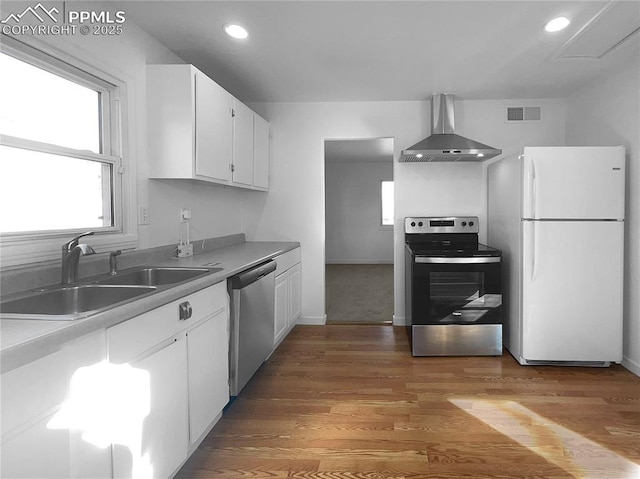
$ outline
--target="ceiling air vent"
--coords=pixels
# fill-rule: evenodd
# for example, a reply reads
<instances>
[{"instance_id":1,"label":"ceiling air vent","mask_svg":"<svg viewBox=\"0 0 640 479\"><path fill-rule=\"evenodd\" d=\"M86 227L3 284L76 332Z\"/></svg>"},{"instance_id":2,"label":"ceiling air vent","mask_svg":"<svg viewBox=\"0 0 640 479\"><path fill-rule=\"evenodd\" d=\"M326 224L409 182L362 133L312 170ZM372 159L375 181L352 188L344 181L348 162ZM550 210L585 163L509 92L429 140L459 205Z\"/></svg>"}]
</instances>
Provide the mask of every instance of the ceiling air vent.
<instances>
[{"instance_id":1,"label":"ceiling air vent","mask_svg":"<svg viewBox=\"0 0 640 479\"><path fill-rule=\"evenodd\" d=\"M537 106L526 107L522 106L515 107L507 107L506 112L506 122L537 122L541 121L541 107Z\"/></svg>"}]
</instances>

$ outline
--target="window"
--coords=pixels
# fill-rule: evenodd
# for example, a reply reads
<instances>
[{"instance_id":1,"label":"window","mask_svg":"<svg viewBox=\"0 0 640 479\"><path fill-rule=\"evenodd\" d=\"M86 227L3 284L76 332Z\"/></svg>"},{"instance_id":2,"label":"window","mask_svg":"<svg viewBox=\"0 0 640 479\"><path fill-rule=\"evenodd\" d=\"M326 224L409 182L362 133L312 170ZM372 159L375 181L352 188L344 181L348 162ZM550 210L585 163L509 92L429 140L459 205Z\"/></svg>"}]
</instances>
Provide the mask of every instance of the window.
<instances>
[{"instance_id":1,"label":"window","mask_svg":"<svg viewBox=\"0 0 640 479\"><path fill-rule=\"evenodd\" d=\"M120 170L119 118L117 114L118 87L85 71L18 42L5 42L4 37L0 56L0 106L0 233L4 239L8 237L32 238L55 235L68 236L80 231L122 232Z\"/></svg>"},{"instance_id":2,"label":"window","mask_svg":"<svg viewBox=\"0 0 640 479\"><path fill-rule=\"evenodd\" d=\"M392 225L394 224L394 181L381 181L381 210L382 214L381 219L381 223L383 226Z\"/></svg>"}]
</instances>

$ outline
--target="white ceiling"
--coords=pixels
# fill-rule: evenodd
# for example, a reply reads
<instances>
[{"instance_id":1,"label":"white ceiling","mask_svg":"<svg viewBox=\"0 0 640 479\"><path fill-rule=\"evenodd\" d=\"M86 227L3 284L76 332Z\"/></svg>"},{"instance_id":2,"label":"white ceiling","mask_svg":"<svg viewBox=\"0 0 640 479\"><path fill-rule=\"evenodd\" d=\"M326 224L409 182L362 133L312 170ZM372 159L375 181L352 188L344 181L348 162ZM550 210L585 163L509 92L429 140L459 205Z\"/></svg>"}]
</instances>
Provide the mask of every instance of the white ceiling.
<instances>
[{"instance_id":1,"label":"white ceiling","mask_svg":"<svg viewBox=\"0 0 640 479\"><path fill-rule=\"evenodd\" d=\"M576 88L640 52L638 34L601 58L563 58L575 51L589 55L595 40L598 49L614 44L640 25L640 1L450 1L237 1L150 1L108 2L126 12L127 20L136 23L188 62L194 64L242 101L353 101L426 100L434 93L451 93L460 99L547 98L567 96ZM564 31L549 35L542 30L547 20L559 15L569 16L573 23ZM249 30L250 38L236 42L224 34L222 27L224 23L240 23Z\"/></svg>"}]
</instances>

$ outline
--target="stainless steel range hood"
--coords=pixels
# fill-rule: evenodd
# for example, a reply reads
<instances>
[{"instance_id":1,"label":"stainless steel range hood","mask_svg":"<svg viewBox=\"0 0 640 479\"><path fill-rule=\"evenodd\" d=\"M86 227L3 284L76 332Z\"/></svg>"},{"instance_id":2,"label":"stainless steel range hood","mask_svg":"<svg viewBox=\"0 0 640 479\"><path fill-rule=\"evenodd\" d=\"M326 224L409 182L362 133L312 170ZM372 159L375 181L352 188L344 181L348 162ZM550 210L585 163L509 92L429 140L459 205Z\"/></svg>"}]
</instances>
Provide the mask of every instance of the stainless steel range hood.
<instances>
[{"instance_id":1,"label":"stainless steel range hood","mask_svg":"<svg viewBox=\"0 0 640 479\"><path fill-rule=\"evenodd\" d=\"M432 122L432 135L417 143L408 149L402 151L399 162L436 162L483 161L501 154L502 150L477 142L454 133L454 104L453 95L438 94L433 96L431 100Z\"/></svg>"}]
</instances>

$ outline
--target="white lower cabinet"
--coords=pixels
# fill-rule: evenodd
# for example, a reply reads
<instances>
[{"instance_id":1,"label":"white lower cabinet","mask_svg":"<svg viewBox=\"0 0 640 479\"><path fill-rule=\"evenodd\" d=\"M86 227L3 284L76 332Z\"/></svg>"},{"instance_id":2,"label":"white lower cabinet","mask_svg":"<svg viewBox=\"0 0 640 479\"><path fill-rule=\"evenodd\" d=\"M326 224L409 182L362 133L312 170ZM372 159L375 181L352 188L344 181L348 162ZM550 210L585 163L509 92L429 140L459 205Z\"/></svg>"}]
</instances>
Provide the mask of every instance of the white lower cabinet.
<instances>
[{"instance_id":1,"label":"white lower cabinet","mask_svg":"<svg viewBox=\"0 0 640 479\"><path fill-rule=\"evenodd\" d=\"M274 345L277 345L285 335L288 324L289 312L288 314L289 304L289 275L285 274L280 274L275 279L275 304L274 302L275 318Z\"/></svg>"},{"instance_id":2,"label":"white lower cabinet","mask_svg":"<svg viewBox=\"0 0 640 479\"><path fill-rule=\"evenodd\" d=\"M190 445L197 444L229 400L229 390L219 386L228 384L228 354L221 355L221 351L228 351L229 340L227 329L228 320L226 309L187 332L188 353L189 422Z\"/></svg>"},{"instance_id":3,"label":"white lower cabinet","mask_svg":"<svg viewBox=\"0 0 640 479\"><path fill-rule=\"evenodd\" d=\"M289 270L289 275L290 313L288 319L288 326L293 327L297 320L301 315L301 265L298 263Z\"/></svg>"},{"instance_id":4,"label":"white lower cabinet","mask_svg":"<svg viewBox=\"0 0 640 479\"><path fill-rule=\"evenodd\" d=\"M187 387L184 375L187 365L187 350L185 337L170 341L171 342L139 361L132 362L131 366L136 369L147 372L149 376L149 411L147 416L135 418L130 422L129 444L117 443L113 445L113 466L115 478L147 477L158 478L169 477L181 464L187 455L188 443L187 418L188 414ZM136 399L132 393L131 402L137 410Z\"/></svg>"},{"instance_id":5,"label":"white lower cabinet","mask_svg":"<svg viewBox=\"0 0 640 479\"><path fill-rule=\"evenodd\" d=\"M85 431L95 432L87 418L71 407L69 401L78 395L70 387L70 380L82 369L93 371L106 357L106 337L104 329L70 342L54 353L2 374L1 404L2 414L2 434L0 478L93 478L112 477L110 448L92 442L81 437ZM97 414L103 413L98 407Z\"/></svg>"},{"instance_id":6,"label":"white lower cabinet","mask_svg":"<svg viewBox=\"0 0 640 479\"><path fill-rule=\"evenodd\" d=\"M277 264L275 283L275 306L274 347L278 345L290 331L296 323L301 314L301 289L300 284L301 280L300 255L300 248L297 248L274 258Z\"/></svg>"},{"instance_id":7,"label":"white lower cabinet","mask_svg":"<svg viewBox=\"0 0 640 479\"><path fill-rule=\"evenodd\" d=\"M175 473L219 418L229 398L228 375L228 302L226 282L222 282L180 299L108 329L109 360L113 363L129 365L139 372L147 374L150 382L148 412L141 423L141 430L130 443L113 445L113 460L114 478L142 477L165 478ZM136 413L144 409L144 405L132 403L130 410L123 413L135 417ZM180 310L192 312L188 318L180 319ZM145 397L146 390L142 390L140 396Z\"/></svg>"},{"instance_id":8,"label":"white lower cabinet","mask_svg":"<svg viewBox=\"0 0 640 479\"><path fill-rule=\"evenodd\" d=\"M74 477L71 470L70 455L70 443L69 430L51 430L46 426L52 417L48 416L2 444L2 478L27 478L46 477L67 478Z\"/></svg>"}]
</instances>

